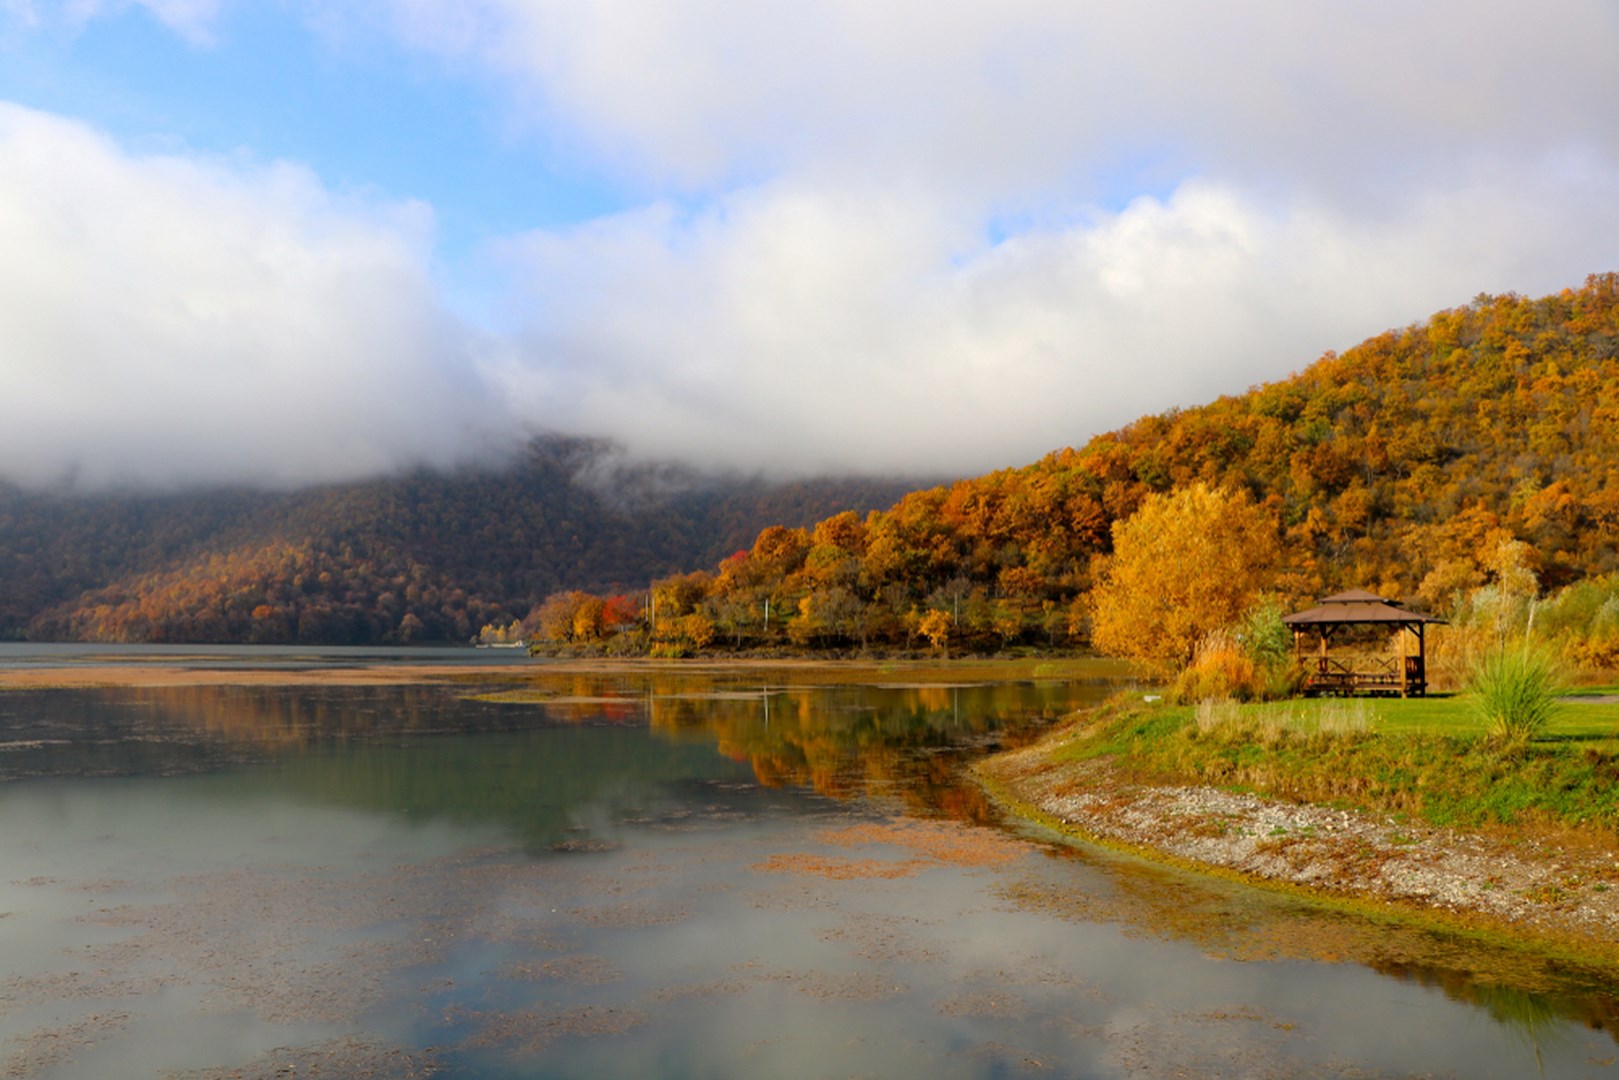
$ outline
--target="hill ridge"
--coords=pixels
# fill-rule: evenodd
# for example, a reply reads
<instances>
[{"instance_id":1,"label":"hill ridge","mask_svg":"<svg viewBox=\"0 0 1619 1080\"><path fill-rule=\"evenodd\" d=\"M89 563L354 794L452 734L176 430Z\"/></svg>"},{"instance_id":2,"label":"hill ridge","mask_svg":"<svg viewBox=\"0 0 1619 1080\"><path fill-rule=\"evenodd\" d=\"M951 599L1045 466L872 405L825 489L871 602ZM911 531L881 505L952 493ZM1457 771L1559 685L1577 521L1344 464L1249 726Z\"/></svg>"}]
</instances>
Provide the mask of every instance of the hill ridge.
<instances>
[{"instance_id":1,"label":"hill ridge","mask_svg":"<svg viewBox=\"0 0 1619 1080\"><path fill-rule=\"evenodd\" d=\"M1490 577L1490 553L1506 539L1527 542L1542 585L1553 588L1619 571L1619 274L1605 273L1549 297L1485 296L1319 359L1294 375L1201 405L1148 416L1029 464L915 492L863 517L841 513L802 530L766 529L746 556L658 583L660 622L651 635L672 651L730 641L737 645L959 644L977 648L1084 639L1092 563L1110 552L1112 527L1150 495L1197 482L1245 490L1276 513L1290 564L1281 588L1292 602L1355 586L1445 610ZM565 620L555 617L552 636L568 641ZM759 614L767 599L775 617L768 625Z\"/></svg>"},{"instance_id":2,"label":"hill ridge","mask_svg":"<svg viewBox=\"0 0 1619 1080\"><path fill-rule=\"evenodd\" d=\"M784 482L631 461L609 441L554 436L535 439L504 466L414 470L397 476L285 491L232 488L166 493L52 493L0 487L0 638L112 641L362 643L466 640L486 623L518 619L557 587L641 588L653 577L734 551L771 520L809 521L846 505L881 506L916 483L891 479L833 478Z\"/></svg>"}]
</instances>

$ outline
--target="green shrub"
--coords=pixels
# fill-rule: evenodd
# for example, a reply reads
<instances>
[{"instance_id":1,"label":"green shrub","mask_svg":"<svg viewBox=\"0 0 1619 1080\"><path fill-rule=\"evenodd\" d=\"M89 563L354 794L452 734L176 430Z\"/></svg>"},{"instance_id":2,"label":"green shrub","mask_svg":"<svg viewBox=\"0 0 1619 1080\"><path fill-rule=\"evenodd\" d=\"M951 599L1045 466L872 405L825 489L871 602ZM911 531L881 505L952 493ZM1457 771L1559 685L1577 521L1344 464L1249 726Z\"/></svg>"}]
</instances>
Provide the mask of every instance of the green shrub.
<instances>
[{"instance_id":1,"label":"green shrub","mask_svg":"<svg viewBox=\"0 0 1619 1080\"><path fill-rule=\"evenodd\" d=\"M1275 599L1269 598L1257 604L1246 613L1236 629L1236 637L1242 648L1259 668L1285 668L1290 666L1294 647L1292 632L1283 622L1284 609Z\"/></svg>"},{"instance_id":2,"label":"green shrub","mask_svg":"<svg viewBox=\"0 0 1619 1080\"><path fill-rule=\"evenodd\" d=\"M1539 604L1536 614L1537 633L1546 638L1600 636L1619 631L1619 574L1581 580L1570 585Z\"/></svg>"},{"instance_id":3,"label":"green shrub","mask_svg":"<svg viewBox=\"0 0 1619 1080\"><path fill-rule=\"evenodd\" d=\"M1471 666L1467 688L1476 696L1478 710L1495 738L1508 743L1523 743L1542 734L1557 710L1563 688L1557 663L1548 650L1526 643L1516 647L1507 647L1487 652Z\"/></svg>"}]
</instances>

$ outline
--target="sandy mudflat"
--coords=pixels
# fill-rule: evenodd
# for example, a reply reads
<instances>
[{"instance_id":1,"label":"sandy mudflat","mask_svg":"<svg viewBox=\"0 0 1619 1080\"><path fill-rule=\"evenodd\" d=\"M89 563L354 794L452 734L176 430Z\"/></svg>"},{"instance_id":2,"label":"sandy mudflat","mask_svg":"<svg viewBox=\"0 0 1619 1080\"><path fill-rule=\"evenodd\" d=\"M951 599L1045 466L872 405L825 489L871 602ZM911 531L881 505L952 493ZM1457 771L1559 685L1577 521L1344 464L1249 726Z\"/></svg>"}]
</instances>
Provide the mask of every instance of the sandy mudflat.
<instances>
[{"instance_id":1,"label":"sandy mudflat","mask_svg":"<svg viewBox=\"0 0 1619 1080\"><path fill-rule=\"evenodd\" d=\"M676 675L703 678L768 672L802 681L805 685L860 684L890 687L941 688L980 686L998 679L1034 678L1039 665L1022 662L928 660L924 659L862 660L732 657L714 660L660 660L641 658L542 658L527 662L406 664L390 662L337 667L319 663L282 669L255 666L252 658L229 664L167 656L149 661L106 662L98 659L55 665L0 667L0 691L11 689L203 686L370 686L440 683L524 683L550 676L589 675ZM1094 676L1096 672L1077 669L1064 677ZM963 667L973 680L963 682ZM1106 665L1090 665L1102 672Z\"/></svg>"},{"instance_id":2,"label":"sandy mudflat","mask_svg":"<svg viewBox=\"0 0 1619 1080\"><path fill-rule=\"evenodd\" d=\"M481 666L384 664L337 668L328 667L293 670L246 668L203 668L166 664L138 664L116 665L94 664L83 666L0 669L0 690L15 689L258 685L262 686L351 686L394 685L475 680L504 681L524 678L533 672L509 664Z\"/></svg>"}]
</instances>

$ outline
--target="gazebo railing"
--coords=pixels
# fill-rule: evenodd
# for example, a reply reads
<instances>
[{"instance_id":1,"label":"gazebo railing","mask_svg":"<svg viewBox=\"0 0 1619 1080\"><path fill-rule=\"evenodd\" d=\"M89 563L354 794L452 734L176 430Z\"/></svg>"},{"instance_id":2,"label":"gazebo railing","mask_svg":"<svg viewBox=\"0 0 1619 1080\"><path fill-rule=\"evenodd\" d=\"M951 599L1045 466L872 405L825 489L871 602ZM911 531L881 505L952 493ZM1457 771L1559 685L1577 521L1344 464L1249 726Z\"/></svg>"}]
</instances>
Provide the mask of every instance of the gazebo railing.
<instances>
[{"instance_id":1,"label":"gazebo railing","mask_svg":"<svg viewBox=\"0 0 1619 1080\"><path fill-rule=\"evenodd\" d=\"M1343 693L1366 692L1419 693L1425 691L1425 676L1421 657L1384 654L1317 656L1313 670L1306 679L1305 690L1311 693Z\"/></svg>"}]
</instances>

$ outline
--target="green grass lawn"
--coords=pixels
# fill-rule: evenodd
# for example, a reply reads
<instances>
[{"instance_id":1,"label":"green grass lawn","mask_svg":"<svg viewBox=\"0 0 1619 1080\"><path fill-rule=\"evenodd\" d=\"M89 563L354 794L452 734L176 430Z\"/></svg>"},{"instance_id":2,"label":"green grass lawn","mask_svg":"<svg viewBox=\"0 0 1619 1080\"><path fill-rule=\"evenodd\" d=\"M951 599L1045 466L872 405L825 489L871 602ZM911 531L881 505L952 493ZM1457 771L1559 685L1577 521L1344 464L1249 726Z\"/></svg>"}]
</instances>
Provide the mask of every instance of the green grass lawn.
<instances>
[{"instance_id":1,"label":"green grass lawn","mask_svg":"<svg viewBox=\"0 0 1619 1080\"><path fill-rule=\"evenodd\" d=\"M1415 698L1362 698L1349 700L1293 700L1244 706L1260 719L1293 717L1306 718L1324 709L1342 708L1347 704L1364 703L1371 731L1387 734L1424 734L1468 737L1486 735L1486 726L1471 695L1458 693ZM1582 689L1578 695L1571 695L1556 712L1541 742L1577 742L1601 746L1606 750L1619 752L1619 701L1598 700L1613 694Z\"/></svg>"},{"instance_id":2,"label":"green grass lawn","mask_svg":"<svg viewBox=\"0 0 1619 1080\"><path fill-rule=\"evenodd\" d=\"M1492 740L1470 694L1408 699L1305 699L1259 704L1218 703L1212 706L1179 706L1121 698L1083 718L1051 747L1055 762L1108 757L1120 778L1152 783L1200 783L1305 801L1410 815L1440 825L1478 826L1537 822L1619 833L1619 703L1577 699L1562 704L1545 734L1528 742L1508 745Z\"/></svg>"}]
</instances>

